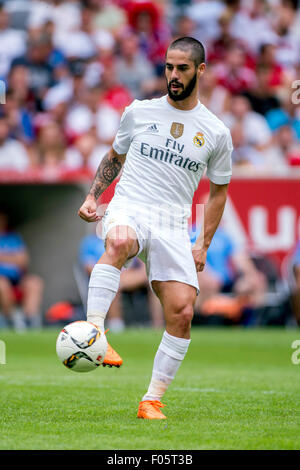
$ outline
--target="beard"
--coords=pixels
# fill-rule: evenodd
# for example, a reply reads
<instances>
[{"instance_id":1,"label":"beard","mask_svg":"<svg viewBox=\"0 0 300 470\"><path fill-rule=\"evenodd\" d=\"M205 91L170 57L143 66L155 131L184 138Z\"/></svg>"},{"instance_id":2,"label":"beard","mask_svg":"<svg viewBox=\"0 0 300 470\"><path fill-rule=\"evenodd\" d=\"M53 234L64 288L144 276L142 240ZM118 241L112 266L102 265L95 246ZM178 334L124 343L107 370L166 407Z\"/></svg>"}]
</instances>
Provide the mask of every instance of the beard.
<instances>
[{"instance_id":1,"label":"beard","mask_svg":"<svg viewBox=\"0 0 300 470\"><path fill-rule=\"evenodd\" d=\"M172 90L171 89L171 84L174 83L178 84L180 83L176 81L178 80L172 80L168 83L167 81L167 88L169 97L174 101L180 101L185 99L190 96L194 89L196 85L197 79L197 73L195 73L195 74L185 88L181 83L180 85L182 90L180 93L180 87L178 90L179 94L174 94Z\"/></svg>"}]
</instances>

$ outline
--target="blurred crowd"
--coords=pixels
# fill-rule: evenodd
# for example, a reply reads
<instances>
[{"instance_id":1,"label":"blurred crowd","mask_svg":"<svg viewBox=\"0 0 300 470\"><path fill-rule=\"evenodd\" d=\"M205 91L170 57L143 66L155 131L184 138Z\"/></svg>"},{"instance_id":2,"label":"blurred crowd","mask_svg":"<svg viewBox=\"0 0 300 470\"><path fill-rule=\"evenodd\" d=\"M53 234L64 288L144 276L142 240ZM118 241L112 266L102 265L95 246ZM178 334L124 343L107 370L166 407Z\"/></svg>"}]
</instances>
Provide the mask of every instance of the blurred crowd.
<instances>
[{"instance_id":1,"label":"blurred crowd","mask_svg":"<svg viewBox=\"0 0 300 470\"><path fill-rule=\"evenodd\" d=\"M300 165L300 85L297 81L300 63L300 15L296 0L167 0L161 1L135 0L21 0L2 0L0 8L0 78L6 85L5 97L1 96L0 115L0 176L14 171L35 174L54 180L62 175L82 173L92 176L116 134L123 109L135 98L142 99L156 97L166 93L164 70L165 50L172 39L184 36L192 36L204 42L207 56L207 68L200 85L200 100L230 127L234 146L233 159L234 171L246 169L247 173L287 174L293 166Z\"/></svg>"}]
</instances>

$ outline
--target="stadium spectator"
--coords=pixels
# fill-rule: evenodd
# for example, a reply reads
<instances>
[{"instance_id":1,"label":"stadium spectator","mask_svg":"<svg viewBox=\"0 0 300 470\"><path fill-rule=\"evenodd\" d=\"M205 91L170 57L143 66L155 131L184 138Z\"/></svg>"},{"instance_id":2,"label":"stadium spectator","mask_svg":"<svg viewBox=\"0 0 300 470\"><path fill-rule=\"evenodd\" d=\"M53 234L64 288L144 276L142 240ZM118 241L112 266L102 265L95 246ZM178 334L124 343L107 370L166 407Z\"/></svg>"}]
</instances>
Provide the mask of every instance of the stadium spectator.
<instances>
[{"instance_id":1,"label":"stadium spectator","mask_svg":"<svg viewBox=\"0 0 300 470\"><path fill-rule=\"evenodd\" d=\"M34 97L29 87L30 83L30 79L29 72L28 68L24 65L16 65L10 69L8 80L8 89L10 89L18 103L18 106L27 110L33 114L36 112L35 106Z\"/></svg>"},{"instance_id":2,"label":"stadium spectator","mask_svg":"<svg viewBox=\"0 0 300 470\"><path fill-rule=\"evenodd\" d=\"M299 61L299 38L297 32L296 18L297 6L292 0L281 0L275 9L273 9L273 19L274 31L276 35L276 43L277 47L276 54L276 59L278 63L290 71L293 71L294 68Z\"/></svg>"},{"instance_id":3,"label":"stadium spectator","mask_svg":"<svg viewBox=\"0 0 300 470\"><path fill-rule=\"evenodd\" d=\"M239 123L242 127L245 140L247 145L253 146L256 150L264 150L270 146L272 135L266 120L263 116L253 111L252 110L248 98L242 95L234 95L230 101L230 108L228 112L223 114L221 118L231 130L235 124Z\"/></svg>"},{"instance_id":4,"label":"stadium spectator","mask_svg":"<svg viewBox=\"0 0 300 470\"><path fill-rule=\"evenodd\" d=\"M176 19L175 26L173 33L173 40L177 39L181 37L193 37L196 25L196 24L192 18L186 14L181 14L183 15L179 15Z\"/></svg>"},{"instance_id":5,"label":"stadium spectator","mask_svg":"<svg viewBox=\"0 0 300 470\"><path fill-rule=\"evenodd\" d=\"M45 123L40 129L37 136L37 145L35 151L37 152L36 159L39 163L43 176L47 179L55 179L60 176L63 163L65 144L64 136L60 127L56 122L51 120Z\"/></svg>"},{"instance_id":6,"label":"stadium spectator","mask_svg":"<svg viewBox=\"0 0 300 470\"><path fill-rule=\"evenodd\" d=\"M248 46L255 55L257 56L260 46L268 40L276 38L276 35L272 28L270 17L270 10L269 3L265 0L250 0L246 2L240 2L240 7L234 16L231 26L231 32L234 37L247 43Z\"/></svg>"},{"instance_id":7,"label":"stadium spectator","mask_svg":"<svg viewBox=\"0 0 300 470\"><path fill-rule=\"evenodd\" d=\"M268 150L264 151L264 156L267 169L270 174L275 172L282 175L287 174L290 166L300 166L300 146L299 139L297 139L293 128L289 125L283 125L274 132L272 145Z\"/></svg>"},{"instance_id":8,"label":"stadium spectator","mask_svg":"<svg viewBox=\"0 0 300 470\"><path fill-rule=\"evenodd\" d=\"M278 48L275 41L275 43L265 43L261 45L259 56L259 60L258 65L263 66L269 69L269 73L267 83L270 87L276 90L280 87L290 82L293 76L288 69L280 64L277 59L276 55Z\"/></svg>"},{"instance_id":9,"label":"stadium spectator","mask_svg":"<svg viewBox=\"0 0 300 470\"><path fill-rule=\"evenodd\" d=\"M8 119L5 115L0 116L0 170L11 170L21 172L23 172L30 167L30 162L28 154L24 145L20 142L9 137L10 129Z\"/></svg>"},{"instance_id":10,"label":"stadium spectator","mask_svg":"<svg viewBox=\"0 0 300 470\"><path fill-rule=\"evenodd\" d=\"M154 81L154 68L151 62L139 52L138 43L138 37L134 34L129 32L122 35L120 45L120 56L116 61L115 70L120 83L124 85L130 92L133 98L141 99L144 95L143 89L150 90Z\"/></svg>"},{"instance_id":11,"label":"stadium spectator","mask_svg":"<svg viewBox=\"0 0 300 470\"><path fill-rule=\"evenodd\" d=\"M130 91L125 86L121 84L115 70L115 59L105 64L101 78L101 83L105 91L103 97L103 104L110 107L114 110L118 112L120 118L126 106L130 105L132 101L132 97Z\"/></svg>"},{"instance_id":12,"label":"stadium spectator","mask_svg":"<svg viewBox=\"0 0 300 470\"><path fill-rule=\"evenodd\" d=\"M36 106L39 111L42 110L42 100L48 88L55 84L54 69L49 60L49 52L51 48L51 39L48 35L42 34L37 37L29 39L27 53L13 60L12 64L12 68L18 65L23 65L29 70L29 88L33 94L36 102Z\"/></svg>"},{"instance_id":13,"label":"stadium spectator","mask_svg":"<svg viewBox=\"0 0 300 470\"><path fill-rule=\"evenodd\" d=\"M26 34L22 31L13 29L9 27L9 16L3 4L0 4L0 39L1 45L0 68L0 79L5 80L7 76L10 69L11 63L15 58L24 54L26 49L25 43L26 39Z\"/></svg>"},{"instance_id":14,"label":"stadium spectator","mask_svg":"<svg viewBox=\"0 0 300 470\"><path fill-rule=\"evenodd\" d=\"M154 81L149 88L149 89L144 88L144 94L143 99L150 99L154 98L159 97L166 93L166 88L165 69L163 65L158 63L155 67L155 74L156 76Z\"/></svg>"},{"instance_id":15,"label":"stadium spectator","mask_svg":"<svg viewBox=\"0 0 300 470\"><path fill-rule=\"evenodd\" d=\"M76 2L63 1L59 0L54 0L45 2L40 0L36 0L30 10L27 27L30 29L33 28L39 28L49 21L53 22L55 26L55 33L59 34L62 31L70 31L80 26L81 17L80 16L80 5Z\"/></svg>"},{"instance_id":16,"label":"stadium spectator","mask_svg":"<svg viewBox=\"0 0 300 470\"><path fill-rule=\"evenodd\" d=\"M286 175L290 165L300 165L300 148L292 127L288 125L281 126L273 135L270 140L268 145L258 142L256 146L246 133L247 125L241 120L236 119L231 128L231 132L233 144L232 161L235 168L244 169L253 174L258 173L263 173L267 175L277 174Z\"/></svg>"},{"instance_id":17,"label":"stadium spectator","mask_svg":"<svg viewBox=\"0 0 300 470\"><path fill-rule=\"evenodd\" d=\"M275 87L276 82L272 76L274 72L270 65L263 63L259 63L255 69L256 77L256 82L254 86L249 90L244 92L244 94L248 99L254 112L261 114L265 116L268 111L272 110L280 107L280 101L276 95ZM278 81L278 85L280 85L282 81ZM275 75L278 77L280 75Z\"/></svg>"},{"instance_id":18,"label":"stadium spectator","mask_svg":"<svg viewBox=\"0 0 300 470\"><path fill-rule=\"evenodd\" d=\"M245 65L251 69L253 69L255 64L255 60L253 54L249 50L247 43L240 37L237 41L232 34L231 29L232 22L234 13L231 8L227 8L221 15L218 21L220 31L216 39L212 43L208 43L208 63L213 64L224 61L228 50L235 44L240 44L245 54Z\"/></svg>"},{"instance_id":19,"label":"stadium spectator","mask_svg":"<svg viewBox=\"0 0 300 470\"><path fill-rule=\"evenodd\" d=\"M234 168L239 168L246 169L248 173L248 171L257 172L257 171L261 172L265 167L265 163L266 165L264 154L255 148L253 145L249 144L245 135L243 124L239 122L236 122L231 129L231 133L233 145L232 161Z\"/></svg>"},{"instance_id":20,"label":"stadium spectator","mask_svg":"<svg viewBox=\"0 0 300 470\"><path fill-rule=\"evenodd\" d=\"M71 29L67 29L56 31L54 36L55 44L63 53L68 59L76 59L87 60L93 58L97 52L92 35L92 31L93 31L91 23L92 19L91 16L92 12L86 8L82 8L80 15L81 21L77 26Z\"/></svg>"},{"instance_id":21,"label":"stadium spectator","mask_svg":"<svg viewBox=\"0 0 300 470\"><path fill-rule=\"evenodd\" d=\"M104 24L99 27L98 21L101 17L101 15L106 10L106 5L100 2L94 4L86 2L83 7L81 18L81 30L88 34L93 42L93 46L95 49L94 64L100 61L103 65L113 58L115 51L116 40L119 35L121 30L111 31L108 28L108 23ZM110 12L121 12L121 15L125 18L125 14L121 9L114 5L113 6L107 5Z\"/></svg>"},{"instance_id":22,"label":"stadium spectator","mask_svg":"<svg viewBox=\"0 0 300 470\"><path fill-rule=\"evenodd\" d=\"M209 44L217 38L220 34L220 30L218 22L220 17L224 12L226 8L224 2L219 1L203 0L191 2L190 6L187 9L187 15L196 23L196 27L194 32L196 38L205 44Z\"/></svg>"},{"instance_id":23,"label":"stadium spectator","mask_svg":"<svg viewBox=\"0 0 300 470\"><path fill-rule=\"evenodd\" d=\"M97 137L102 143L109 144L111 143L117 130L120 120L120 115L112 106L105 96L106 91L103 85L99 86L91 87L86 87L83 89L80 97L81 101L73 105L67 114L66 119L66 126L67 132L73 139L96 128Z\"/></svg>"},{"instance_id":24,"label":"stadium spectator","mask_svg":"<svg viewBox=\"0 0 300 470\"><path fill-rule=\"evenodd\" d=\"M281 107L271 110L266 113L265 117L272 132L274 132L282 126L286 125L291 126L294 132L297 139L300 140L300 106L297 100L293 99L290 87L287 87L282 90L280 95Z\"/></svg>"},{"instance_id":25,"label":"stadium spectator","mask_svg":"<svg viewBox=\"0 0 300 470\"><path fill-rule=\"evenodd\" d=\"M208 65L199 85L200 85L199 91L201 98L201 102L209 109L218 116L221 116L229 110L229 106L231 95L229 91L225 87L218 85L216 76L215 75L212 66Z\"/></svg>"},{"instance_id":26,"label":"stadium spectator","mask_svg":"<svg viewBox=\"0 0 300 470\"><path fill-rule=\"evenodd\" d=\"M55 23L51 20L47 20L39 30L41 34L45 34L49 39L48 48L49 46L49 52L48 61L50 65L53 69L54 78L57 83L68 76L68 63L66 58L61 49L56 46L55 41Z\"/></svg>"},{"instance_id":27,"label":"stadium spectator","mask_svg":"<svg viewBox=\"0 0 300 470\"><path fill-rule=\"evenodd\" d=\"M218 83L228 89L228 91L234 94L237 94L247 90L253 86L255 82L255 73L246 63L247 55L244 47L241 42L232 42L226 50L224 58L222 62L218 62L214 67L214 71L218 79Z\"/></svg>"},{"instance_id":28,"label":"stadium spectator","mask_svg":"<svg viewBox=\"0 0 300 470\"><path fill-rule=\"evenodd\" d=\"M64 162L64 166L68 169L72 170L85 169L90 173L91 177L96 171L103 157L108 150L109 146L103 144L99 144L95 134L90 132L80 136L75 140L74 145L68 148L65 153Z\"/></svg>"},{"instance_id":29,"label":"stadium spectator","mask_svg":"<svg viewBox=\"0 0 300 470\"><path fill-rule=\"evenodd\" d=\"M5 317L9 325L13 326L17 331L25 329L27 327L40 327L42 322L40 309L43 291L43 282L41 278L28 272L29 256L27 248L20 235L10 227L9 220L8 211L2 208L0 210L0 310Z\"/></svg>"},{"instance_id":30,"label":"stadium spectator","mask_svg":"<svg viewBox=\"0 0 300 470\"><path fill-rule=\"evenodd\" d=\"M69 103L72 97L71 92L71 87L66 86L65 82L51 88L47 91L43 100L43 104L44 112L36 115L35 124L39 128L39 122L43 122L46 120L53 120L64 130L65 126L65 122Z\"/></svg>"},{"instance_id":31,"label":"stadium spectator","mask_svg":"<svg viewBox=\"0 0 300 470\"><path fill-rule=\"evenodd\" d=\"M33 141L35 133L34 132L33 116L19 98L18 94L14 90L10 88L6 90L6 102L3 108L3 112L7 118L9 129L9 135L10 137L19 141L25 145L29 144Z\"/></svg>"},{"instance_id":32,"label":"stadium spectator","mask_svg":"<svg viewBox=\"0 0 300 470\"><path fill-rule=\"evenodd\" d=\"M215 40L209 45L208 52L208 60L210 64L216 63L224 60L227 48L233 43L233 37L230 30L232 18L232 12L226 9L221 15L218 21L219 29L219 33Z\"/></svg>"},{"instance_id":33,"label":"stadium spectator","mask_svg":"<svg viewBox=\"0 0 300 470\"><path fill-rule=\"evenodd\" d=\"M110 2L95 0L90 0L87 2L87 6L92 8L94 12L93 19L94 29L99 31L104 30L108 31L114 35L117 35L119 31L125 27L127 23L127 17L125 8L118 5L118 2Z\"/></svg>"},{"instance_id":34,"label":"stadium spectator","mask_svg":"<svg viewBox=\"0 0 300 470\"><path fill-rule=\"evenodd\" d=\"M98 68L99 72L98 73L98 80L102 73L103 67L105 67L105 64L109 63L114 60L116 52L117 37L118 37L120 33L115 35L115 36L110 32L104 29L99 29L101 30L96 30L93 34L93 38L96 49L96 55L93 61L89 61L89 66L95 70Z\"/></svg>"},{"instance_id":35,"label":"stadium spectator","mask_svg":"<svg viewBox=\"0 0 300 470\"><path fill-rule=\"evenodd\" d=\"M171 33L170 34L170 29L166 21L164 21L162 7L154 2L143 0L129 2L127 9L129 24L139 38L139 46L141 50L148 58L150 60L156 64L159 64L164 62L165 53Z\"/></svg>"}]
</instances>

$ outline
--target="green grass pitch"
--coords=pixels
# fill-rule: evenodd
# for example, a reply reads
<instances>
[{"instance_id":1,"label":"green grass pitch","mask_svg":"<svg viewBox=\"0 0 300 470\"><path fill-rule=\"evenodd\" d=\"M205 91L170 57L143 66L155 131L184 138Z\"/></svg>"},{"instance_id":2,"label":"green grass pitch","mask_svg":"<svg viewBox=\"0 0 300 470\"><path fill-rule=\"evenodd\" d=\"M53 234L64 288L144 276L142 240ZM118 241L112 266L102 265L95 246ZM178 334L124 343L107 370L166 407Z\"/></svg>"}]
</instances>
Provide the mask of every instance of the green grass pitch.
<instances>
[{"instance_id":1,"label":"green grass pitch","mask_svg":"<svg viewBox=\"0 0 300 470\"><path fill-rule=\"evenodd\" d=\"M58 330L49 330L16 335L6 330L0 330L0 339L6 343L6 365L0 365L1 408L0 413L0 449L148 449L152 450L193 449L300 449L300 365L293 365L291 358L293 351L291 345L293 341L300 338L300 330L265 329L204 329L194 328L189 351L163 401L168 406L163 410L169 419L161 421L144 421L136 418L137 406L149 383L154 356L163 332L149 329L129 329L120 334L108 334L109 341L123 357L124 363L120 369L99 368L92 372L84 374L76 373L65 368L56 357L55 344Z\"/></svg>"}]
</instances>

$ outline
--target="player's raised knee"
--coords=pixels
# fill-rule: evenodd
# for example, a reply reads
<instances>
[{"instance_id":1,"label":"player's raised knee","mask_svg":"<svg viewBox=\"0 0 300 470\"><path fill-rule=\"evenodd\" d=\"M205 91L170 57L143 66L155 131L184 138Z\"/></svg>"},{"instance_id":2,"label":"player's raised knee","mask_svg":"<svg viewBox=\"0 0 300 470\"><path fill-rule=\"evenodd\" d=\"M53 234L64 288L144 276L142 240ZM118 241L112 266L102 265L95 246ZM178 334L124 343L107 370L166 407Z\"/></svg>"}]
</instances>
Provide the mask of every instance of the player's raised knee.
<instances>
[{"instance_id":1,"label":"player's raised knee","mask_svg":"<svg viewBox=\"0 0 300 470\"><path fill-rule=\"evenodd\" d=\"M125 256L124 257L128 256L132 249L134 242L134 240L130 238L110 238L108 239L107 240L106 249L107 253L113 256L121 257Z\"/></svg>"}]
</instances>

